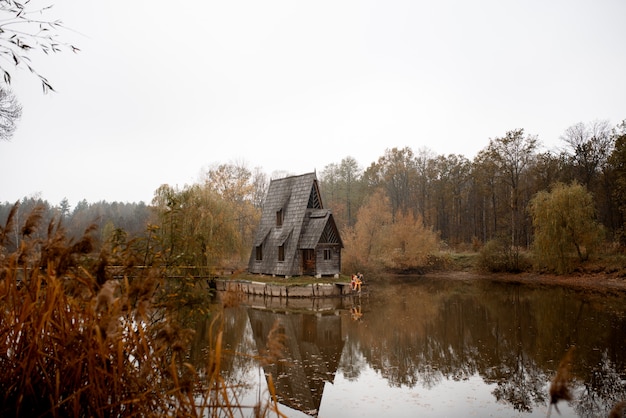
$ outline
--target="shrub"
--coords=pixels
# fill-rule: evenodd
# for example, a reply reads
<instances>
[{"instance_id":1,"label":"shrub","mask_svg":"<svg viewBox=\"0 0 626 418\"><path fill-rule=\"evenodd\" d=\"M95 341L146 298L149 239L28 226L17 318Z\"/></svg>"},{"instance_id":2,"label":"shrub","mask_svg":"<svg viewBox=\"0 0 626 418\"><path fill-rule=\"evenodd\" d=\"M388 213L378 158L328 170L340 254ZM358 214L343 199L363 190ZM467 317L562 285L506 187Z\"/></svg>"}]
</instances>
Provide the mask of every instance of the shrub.
<instances>
[{"instance_id":1,"label":"shrub","mask_svg":"<svg viewBox=\"0 0 626 418\"><path fill-rule=\"evenodd\" d=\"M526 270L530 268L530 262L525 255L521 253L519 249L513 248L503 240L499 239L495 239L487 242L480 250L478 260L477 266L479 270L487 272L518 272Z\"/></svg>"}]
</instances>

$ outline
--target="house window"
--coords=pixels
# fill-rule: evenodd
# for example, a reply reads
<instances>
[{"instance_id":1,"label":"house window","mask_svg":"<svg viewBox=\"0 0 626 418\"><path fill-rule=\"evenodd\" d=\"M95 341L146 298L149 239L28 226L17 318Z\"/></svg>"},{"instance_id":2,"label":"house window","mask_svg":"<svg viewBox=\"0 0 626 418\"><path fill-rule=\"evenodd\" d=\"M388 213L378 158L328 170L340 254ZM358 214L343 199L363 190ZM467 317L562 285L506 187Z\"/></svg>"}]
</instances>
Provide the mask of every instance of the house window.
<instances>
[{"instance_id":1,"label":"house window","mask_svg":"<svg viewBox=\"0 0 626 418\"><path fill-rule=\"evenodd\" d=\"M323 255L323 259L326 260L330 260L332 254L330 249L324 249Z\"/></svg>"},{"instance_id":2,"label":"house window","mask_svg":"<svg viewBox=\"0 0 626 418\"><path fill-rule=\"evenodd\" d=\"M285 257L284 244L278 247L278 261L282 261L281 262L285 260Z\"/></svg>"},{"instance_id":3,"label":"house window","mask_svg":"<svg viewBox=\"0 0 626 418\"><path fill-rule=\"evenodd\" d=\"M258 246L256 246L256 259L257 261L261 261L263 259L263 255L262 246L260 245Z\"/></svg>"},{"instance_id":4,"label":"house window","mask_svg":"<svg viewBox=\"0 0 626 418\"><path fill-rule=\"evenodd\" d=\"M281 209L276 212L276 226L278 227L282 226L283 222L283 210Z\"/></svg>"}]
</instances>

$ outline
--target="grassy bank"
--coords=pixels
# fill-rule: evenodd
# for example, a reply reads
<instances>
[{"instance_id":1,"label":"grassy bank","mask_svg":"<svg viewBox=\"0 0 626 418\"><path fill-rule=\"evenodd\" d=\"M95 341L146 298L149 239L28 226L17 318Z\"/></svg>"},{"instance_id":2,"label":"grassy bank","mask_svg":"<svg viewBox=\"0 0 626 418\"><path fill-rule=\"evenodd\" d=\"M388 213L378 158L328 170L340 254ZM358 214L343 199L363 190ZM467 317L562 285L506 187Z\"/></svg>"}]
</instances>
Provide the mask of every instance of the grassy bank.
<instances>
[{"instance_id":1,"label":"grassy bank","mask_svg":"<svg viewBox=\"0 0 626 418\"><path fill-rule=\"evenodd\" d=\"M528 268L522 271L514 272L499 271L493 272L481 268L481 253L466 251L456 252L450 251L440 255L437 259L444 260L433 267L419 272L410 272L410 274L434 274L462 279L469 279L488 278L492 280L506 280L521 281L569 286L579 286L597 289L626 289L626 257L617 253L593 258L578 266L572 273L565 275L558 275L543 271L534 270L531 263L527 264ZM349 283L351 274L343 274L337 279L330 277L323 277L319 279L312 276L298 276L287 278L275 276L241 273L219 277L228 280L242 280L283 285L305 285L317 283L334 283L338 282ZM375 273L365 271L365 281L372 280L379 280L387 275L403 274L398 272ZM524 257L531 258L530 254L525 252Z\"/></svg>"}]
</instances>

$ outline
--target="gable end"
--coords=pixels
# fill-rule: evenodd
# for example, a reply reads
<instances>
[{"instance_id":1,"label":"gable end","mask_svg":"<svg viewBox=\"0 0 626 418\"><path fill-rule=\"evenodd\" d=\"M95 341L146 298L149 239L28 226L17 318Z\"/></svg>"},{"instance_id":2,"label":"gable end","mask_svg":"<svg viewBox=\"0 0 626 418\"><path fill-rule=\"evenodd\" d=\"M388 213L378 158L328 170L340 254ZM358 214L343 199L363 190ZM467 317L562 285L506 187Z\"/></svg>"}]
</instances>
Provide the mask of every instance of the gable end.
<instances>
[{"instance_id":1,"label":"gable end","mask_svg":"<svg viewBox=\"0 0 626 418\"><path fill-rule=\"evenodd\" d=\"M317 182L317 180L314 180L309 197L307 208L308 209L322 209L323 207L319 190Z\"/></svg>"}]
</instances>

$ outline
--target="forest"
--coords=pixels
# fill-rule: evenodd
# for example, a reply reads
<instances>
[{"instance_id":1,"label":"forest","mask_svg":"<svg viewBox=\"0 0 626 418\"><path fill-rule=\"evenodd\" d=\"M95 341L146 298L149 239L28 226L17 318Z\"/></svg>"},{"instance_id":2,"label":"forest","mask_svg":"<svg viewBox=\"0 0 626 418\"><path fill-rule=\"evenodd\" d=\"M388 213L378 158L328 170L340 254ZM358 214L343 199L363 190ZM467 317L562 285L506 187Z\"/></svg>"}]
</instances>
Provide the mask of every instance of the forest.
<instances>
[{"instance_id":1,"label":"forest","mask_svg":"<svg viewBox=\"0 0 626 418\"><path fill-rule=\"evenodd\" d=\"M542 151L538 138L518 128L492 140L471 160L462 155L437 155L426 148L390 148L366 168L350 156L325 166L318 176L324 207L332 209L344 243L343 267L348 273L357 270L419 271L444 264L446 252L480 252L483 268L493 271L519 271L531 268L567 274L597 255L621 255L626 239L624 220L626 208L626 120L613 127L607 120L578 123L566 129L561 137L562 146L559 151ZM220 164L207 169L196 183L181 188L163 185L156 190L151 203L93 202L81 201L72 210L65 199L56 206L37 198L25 198L17 205L15 226L33 210L38 210L45 221L58 219L69 237L79 238L89 228L96 227L97 249L105 247L111 250L132 243L150 241L160 253L167 266L197 266L212 272L244 270L247 263L269 178L261 169L250 170L243 164ZM5 202L0 205L0 224L4 222L15 203ZM12 245L19 246L17 230Z\"/></svg>"}]
</instances>

